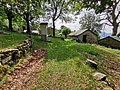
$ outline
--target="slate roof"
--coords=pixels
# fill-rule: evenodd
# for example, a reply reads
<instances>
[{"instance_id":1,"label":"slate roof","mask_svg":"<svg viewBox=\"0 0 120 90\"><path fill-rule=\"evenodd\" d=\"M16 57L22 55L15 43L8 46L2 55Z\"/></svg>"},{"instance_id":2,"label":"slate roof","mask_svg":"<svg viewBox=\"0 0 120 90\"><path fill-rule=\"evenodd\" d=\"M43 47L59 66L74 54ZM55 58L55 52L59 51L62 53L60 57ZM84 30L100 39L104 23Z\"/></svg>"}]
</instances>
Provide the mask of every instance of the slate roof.
<instances>
[{"instance_id":1,"label":"slate roof","mask_svg":"<svg viewBox=\"0 0 120 90\"><path fill-rule=\"evenodd\" d=\"M120 37L114 36L110 36L103 38L98 41L100 41L107 38L111 38L115 40L120 42Z\"/></svg>"},{"instance_id":2,"label":"slate roof","mask_svg":"<svg viewBox=\"0 0 120 90\"><path fill-rule=\"evenodd\" d=\"M96 34L89 30L85 29L86 30L78 30L75 32L70 33L69 36L76 36L74 37L78 36L87 31L89 31L96 35L97 36Z\"/></svg>"},{"instance_id":3,"label":"slate roof","mask_svg":"<svg viewBox=\"0 0 120 90\"><path fill-rule=\"evenodd\" d=\"M109 36L112 38L118 41L120 41L120 37L116 36Z\"/></svg>"}]
</instances>

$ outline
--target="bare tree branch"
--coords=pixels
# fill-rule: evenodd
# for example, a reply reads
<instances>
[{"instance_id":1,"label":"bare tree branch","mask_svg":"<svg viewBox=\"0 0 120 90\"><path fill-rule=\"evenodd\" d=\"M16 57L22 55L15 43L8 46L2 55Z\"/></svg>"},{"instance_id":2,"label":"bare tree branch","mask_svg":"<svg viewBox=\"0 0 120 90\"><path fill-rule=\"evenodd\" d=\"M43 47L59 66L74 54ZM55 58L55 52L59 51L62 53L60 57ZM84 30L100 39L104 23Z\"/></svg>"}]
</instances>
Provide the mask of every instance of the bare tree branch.
<instances>
[{"instance_id":1,"label":"bare tree branch","mask_svg":"<svg viewBox=\"0 0 120 90\"><path fill-rule=\"evenodd\" d=\"M119 26L120 22L120 20L118 23Z\"/></svg>"},{"instance_id":2,"label":"bare tree branch","mask_svg":"<svg viewBox=\"0 0 120 90\"><path fill-rule=\"evenodd\" d=\"M113 26L113 23L110 19L109 15L107 13L107 19Z\"/></svg>"},{"instance_id":3,"label":"bare tree branch","mask_svg":"<svg viewBox=\"0 0 120 90\"><path fill-rule=\"evenodd\" d=\"M62 12L63 8L62 8L65 2L65 0L64 0L61 6L61 8L59 12L59 13L55 19L56 21L58 19Z\"/></svg>"},{"instance_id":4,"label":"bare tree branch","mask_svg":"<svg viewBox=\"0 0 120 90\"><path fill-rule=\"evenodd\" d=\"M120 14L120 11L119 11L116 17L116 21L117 20Z\"/></svg>"},{"instance_id":5,"label":"bare tree branch","mask_svg":"<svg viewBox=\"0 0 120 90\"><path fill-rule=\"evenodd\" d=\"M102 23L109 26L113 26L113 25L106 23Z\"/></svg>"},{"instance_id":6,"label":"bare tree branch","mask_svg":"<svg viewBox=\"0 0 120 90\"><path fill-rule=\"evenodd\" d=\"M57 17L54 19L57 20L58 19L62 12L62 8L61 8L59 13Z\"/></svg>"},{"instance_id":7,"label":"bare tree branch","mask_svg":"<svg viewBox=\"0 0 120 90\"><path fill-rule=\"evenodd\" d=\"M119 4L120 0L119 0L115 2L117 3L115 4Z\"/></svg>"},{"instance_id":8,"label":"bare tree branch","mask_svg":"<svg viewBox=\"0 0 120 90\"><path fill-rule=\"evenodd\" d=\"M54 7L56 7L55 0L52 0Z\"/></svg>"}]
</instances>

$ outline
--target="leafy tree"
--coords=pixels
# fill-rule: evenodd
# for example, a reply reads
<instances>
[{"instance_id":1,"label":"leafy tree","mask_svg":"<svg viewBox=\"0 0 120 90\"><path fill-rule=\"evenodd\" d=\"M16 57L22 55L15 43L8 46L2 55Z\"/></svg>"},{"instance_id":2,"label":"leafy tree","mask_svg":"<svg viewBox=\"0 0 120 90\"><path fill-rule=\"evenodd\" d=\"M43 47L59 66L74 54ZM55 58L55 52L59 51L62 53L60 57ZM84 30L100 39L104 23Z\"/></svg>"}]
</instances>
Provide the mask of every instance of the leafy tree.
<instances>
[{"instance_id":1,"label":"leafy tree","mask_svg":"<svg viewBox=\"0 0 120 90\"><path fill-rule=\"evenodd\" d=\"M4 9L3 11L0 7L0 30L4 30L2 29L8 30L7 24L9 23L6 21L8 21L7 18L6 13L5 15Z\"/></svg>"},{"instance_id":2,"label":"leafy tree","mask_svg":"<svg viewBox=\"0 0 120 90\"><path fill-rule=\"evenodd\" d=\"M13 30L12 23L12 19L13 19L15 15L14 10L15 3L14 0L0 0L0 6L1 4L0 10L2 11L3 15L7 14L6 15L9 22L9 31L12 31ZM6 16L2 16L4 17ZM4 13L5 13L6 14L4 14Z\"/></svg>"},{"instance_id":3,"label":"leafy tree","mask_svg":"<svg viewBox=\"0 0 120 90\"><path fill-rule=\"evenodd\" d=\"M16 29L17 29L25 25L25 20L19 15L17 13L13 19L13 28Z\"/></svg>"},{"instance_id":4,"label":"leafy tree","mask_svg":"<svg viewBox=\"0 0 120 90\"><path fill-rule=\"evenodd\" d=\"M65 26L61 26L61 31L60 29L61 33L65 36L66 39L67 37L67 36L70 32L71 34L71 29Z\"/></svg>"},{"instance_id":5,"label":"leafy tree","mask_svg":"<svg viewBox=\"0 0 120 90\"><path fill-rule=\"evenodd\" d=\"M120 0L84 0L80 1L84 4L83 7L84 8L93 9L97 12L95 13L102 13L103 18L104 16L103 20L106 20L110 23L105 23L105 24L113 27L113 30L112 35L115 36L117 34L119 25L120 25L120 8L119 10L120 6L119 7L120 3ZM120 35L119 33L118 36Z\"/></svg>"},{"instance_id":6,"label":"leafy tree","mask_svg":"<svg viewBox=\"0 0 120 90\"><path fill-rule=\"evenodd\" d=\"M8 30L7 24L5 23L7 23L7 19L4 18L0 16L0 30Z\"/></svg>"},{"instance_id":7,"label":"leafy tree","mask_svg":"<svg viewBox=\"0 0 120 90\"><path fill-rule=\"evenodd\" d=\"M41 5L40 4L41 0L16 0L17 5L17 9L16 10L19 15L21 15L26 22L27 24L27 33L30 34L31 34L30 25L30 24L32 21L33 20L38 17L41 13Z\"/></svg>"},{"instance_id":8,"label":"leafy tree","mask_svg":"<svg viewBox=\"0 0 120 90\"><path fill-rule=\"evenodd\" d=\"M55 37L55 22L57 19L61 19L65 21L69 21L71 18L66 14L70 13L69 9L70 5L72 2L72 0L48 0L48 3L45 4L45 8L46 14L48 19L51 19L52 17L53 31L53 37Z\"/></svg>"},{"instance_id":9,"label":"leafy tree","mask_svg":"<svg viewBox=\"0 0 120 90\"><path fill-rule=\"evenodd\" d=\"M85 13L80 19L79 23L81 24L81 29L84 29L91 30L91 31L99 33L102 29L102 24L100 22L101 20L99 16L94 13L94 11L90 11L90 12Z\"/></svg>"},{"instance_id":10,"label":"leafy tree","mask_svg":"<svg viewBox=\"0 0 120 90\"><path fill-rule=\"evenodd\" d=\"M2 30L3 26L3 24L1 20L0 21L0 30Z\"/></svg>"}]
</instances>

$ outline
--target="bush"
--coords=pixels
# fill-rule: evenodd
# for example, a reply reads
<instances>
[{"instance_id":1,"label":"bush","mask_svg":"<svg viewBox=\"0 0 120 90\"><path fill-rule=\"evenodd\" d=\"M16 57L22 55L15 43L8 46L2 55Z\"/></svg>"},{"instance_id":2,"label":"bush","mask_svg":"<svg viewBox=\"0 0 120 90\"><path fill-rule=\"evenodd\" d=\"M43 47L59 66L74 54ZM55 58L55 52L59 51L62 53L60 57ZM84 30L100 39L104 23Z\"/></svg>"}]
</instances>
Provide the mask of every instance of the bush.
<instances>
[{"instance_id":1,"label":"bush","mask_svg":"<svg viewBox=\"0 0 120 90\"><path fill-rule=\"evenodd\" d=\"M64 35L66 39L67 37L67 36L70 32L71 34L71 29L64 26L61 26L61 30L60 30L63 36Z\"/></svg>"}]
</instances>

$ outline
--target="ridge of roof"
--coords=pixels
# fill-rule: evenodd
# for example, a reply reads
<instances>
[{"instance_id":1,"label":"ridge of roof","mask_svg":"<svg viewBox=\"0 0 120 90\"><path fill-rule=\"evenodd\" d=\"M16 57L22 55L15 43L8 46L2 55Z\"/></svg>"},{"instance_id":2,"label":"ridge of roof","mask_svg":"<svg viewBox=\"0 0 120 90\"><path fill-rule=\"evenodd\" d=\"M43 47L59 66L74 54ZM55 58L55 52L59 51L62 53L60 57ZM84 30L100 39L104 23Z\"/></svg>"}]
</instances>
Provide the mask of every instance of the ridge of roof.
<instances>
[{"instance_id":1,"label":"ridge of roof","mask_svg":"<svg viewBox=\"0 0 120 90\"><path fill-rule=\"evenodd\" d=\"M96 35L97 36L95 33L90 30L86 29L84 30L78 30L75 32L70 33L69 36L78 36L87 31L89 31Z\"/></svg>"},{"instance_id":2,"label":"ridge of roof","mask_svg":"<svg viewBox=\"0 0 120 90\"><path fill-rule=\"evenodd\" d=\"M108 36L99 40L100 41L109 37L120 42L120 37L116 36Z\"/></svg>"}]
</instances>

